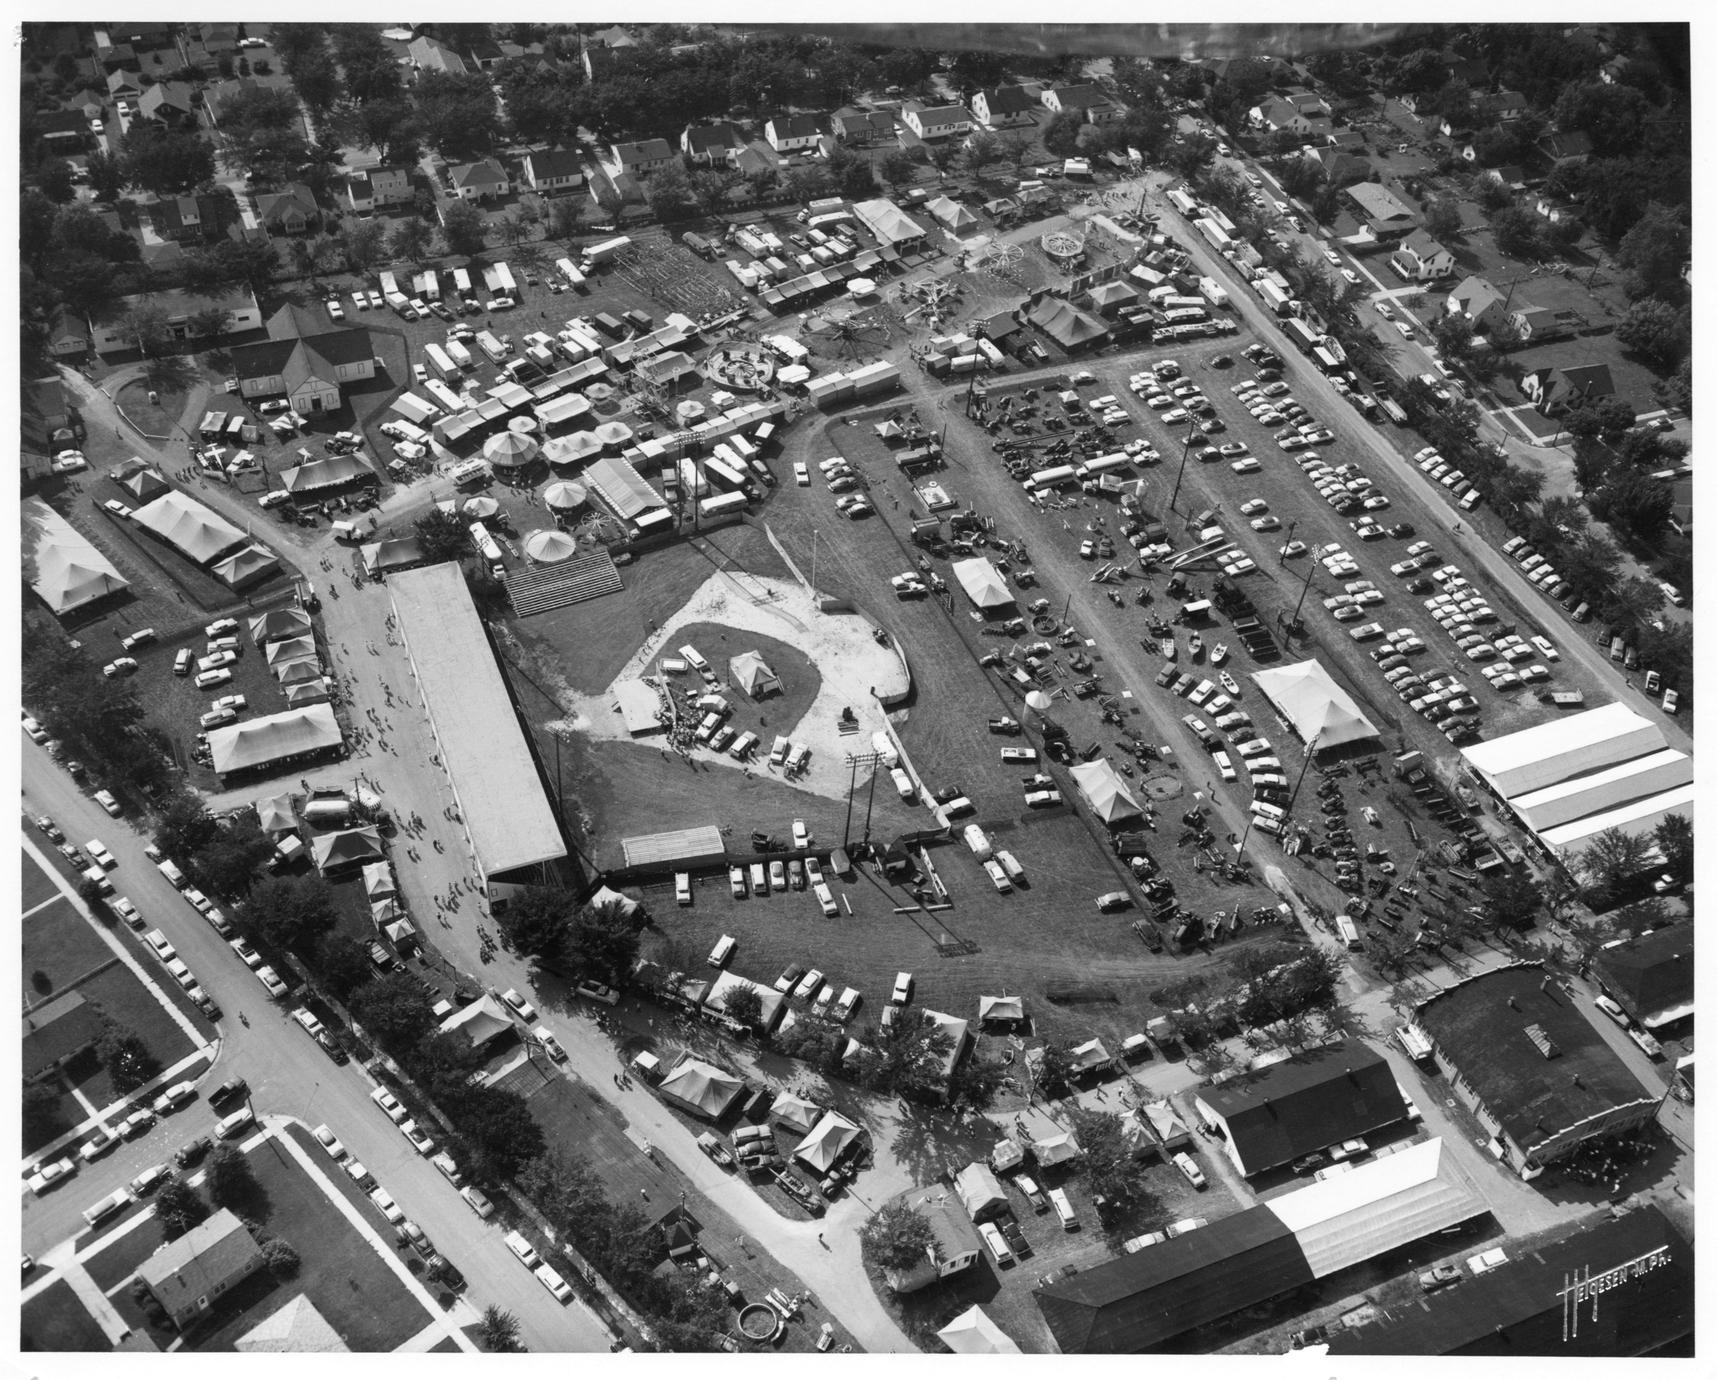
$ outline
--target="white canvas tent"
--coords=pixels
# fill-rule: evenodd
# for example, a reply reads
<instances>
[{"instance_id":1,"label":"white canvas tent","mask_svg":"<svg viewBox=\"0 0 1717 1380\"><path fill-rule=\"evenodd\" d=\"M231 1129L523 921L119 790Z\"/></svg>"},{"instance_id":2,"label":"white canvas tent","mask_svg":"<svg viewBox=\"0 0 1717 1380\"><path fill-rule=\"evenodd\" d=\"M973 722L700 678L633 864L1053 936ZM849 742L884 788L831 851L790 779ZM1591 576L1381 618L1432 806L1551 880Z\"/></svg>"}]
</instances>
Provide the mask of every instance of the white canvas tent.
<instances>
[{"instance_id":1,"label":"white canvas tent","mask_svg":"<svg viewBox=\"0 0 1717 1380\"><path fill-rule=\"evenodd\" d=\"M794 1158L818 1174L827 1173L858 1138L861 1132L856 1125L837 1112L830 1111L825 1113L794 1152Z\"/></svg>"},{"instance_id":2,"label":"white canvas tent","mask_svg":"<svg viewBox=\"0 0 1717 1380\"><path fill-rule=\"evenodd\" d=\"M297 828L298 824L293 807L293 798L290 792L259 798L256 804L260 831L274 835L290 832Z\"/></svg>"},{"instance_id":3,"label":"white canvas tent","mask_svg":"<svg viewBox=\"0 0 1717 1380\"><path fill-rule=\"evenodd\" d=\"M384 860L364 865L362 873L366 896L373 900L392 896L396 894L398 889L395 883L390 865Z\"/></svg>"},{"instance_id":4,"label":"white canvas tent","mask_svg":"<svg viewBox=\"0 0 1717 1380\"><path fill-rule=\"evenodd\" d=\"M1340 688L1317 661L1310 660L1293 665L1256 672L1252 678L1266 696L1291 723L1302 740L1309 744L1315 739L1321 751L1356 741L1378 737L1378 731L1350 696Z\"/></svg>"},{"instance_id":5,"label":"white canvas tent","mask_svg":"<svg viewBox=\"0 0 1717 1380\"><path fill-rule=\"evenodd\" d=\"M1078 788L1092 810L1103 823L1111 825L1143 817L1143 811L1123 780L1106 758L1099 759L1073 767L1071 773Z\"/></svg>"},{"instance_id":6,"label":"white canvas tent","mask_svg":"<svg viewBox=\"0 0 1717 1380\"><path fill-rule=\"evenodd\" d=\"M245 533L201 503L174 490L133 511L132 521L177 549L196 564L207 564L225 552L247 540Z\"/></svg>"},{"instance_id":7,"label":"white canvas tent","mask_svg":"<svg viewBox=\"0 0 1717 1380\"><path fill-rule=\"evenodd\" d=\"M938 1336L954 1353L972 1355L1021 1354L1021 1348L991 1320L979 1305L974 1305L938 1332Z\"/></svg>"},{"instance_id":8,"label":"white canvas tent","mask_svg":"<svg viewBox=\"0 0 1717 1380\"><path fill-rule=\"evenodd\" d=\"M783 693L783 686L779 677L757 651L751 650L729 659L729 683L755 701L765 695Z\"/></svg>"},{"instance_id":9,"label":"white canvas tent","mask_svg":"<svg viewBox=\"0 0 1717 1380\"><path fill-rule=\"evenodd\" d=\"M1005 1210L1009 1203L994 1173L983 1163L974 1161L956 1173L954 1186L969 1216L976 1222Z\"/></svg>"},{"instance_id":10,"label":"white canvas tent","mask_svg":"<svg viewBox=\"0 0 1717 1380\"><path fill-rule=\"evenodd\" d=\"M823 1114L823 1109L789 1091L784 1091L777 1096L770 1109L770 1116L785 1123L788 1127L803 1134L809 1132Z\"/></svg>"},{"instance_id":11,"label":"white canvas tent","mask_svg":"<svg viewBox=\"0 0 1717 1380\"><path fill-rule=\"evenodd\" d=\"M54 614L65 614L130 586L100 551L89 542L58 513L41 500L32 498L23 503L25 546L34 569L25 571L32 588Z\"/></svg>"},{"instance_id":12,"label":"white canvas tent","mask_svg":"<svg viewBox=\"0 0 1717 1380\"><path fill-rule=\"evenodd\" d=\"M1084 1153L1072 1133L1063 1132L1033 1142L1033 1152L1039 1164L1044 1167L1052 1167L1078 1158Z\"/></svg>"},{"instance_id":13,"label":"white canvas tent","mask_svg":"<svg viewBox=\"0 0 1717 1380\"><path fill-rule=\"evenodd\" d=\"M661 1095L686 1110L710 1120L718 1120L743 1093L743 1086L739 1079L695 1057L687 1057L666 1076L658 1087Z\"/></svg>"},{"instance_id":14,"label":"white canvas tent","mask_svg":"<svg viewBox=\"0 0 1717 1380\"><path fill-rule=\"evenodd\" d=\"M980 556L953 563L952 571L971 603L981 610L1001 608L1014 603L1014 597L991 562Z\"/></svg>"},{"instance_id":15,"label":"white canvas tent","mask_svg":"<svg viewBox=\"0 0 1717 1380\"><path fill-rule=\"evenodd\" d=\"M942 195L925 204L925 210L946 228L958 234L977 229L978 223L976 216L967 208L946 195Z\"/></svg>"},{"instance_id":16,"label":"white canvas tent","mask_svg":"<svg viewBox=\"0 0 1717 1380\"><path fill-rule=\"evenodd\" d=\"M854 203L852 209L854 214L884 246L890 247L923 239L925 231L892 201L884 197Z\"/></svg>"},{"instance_id":17,"label":"white canvas tent","mask_svg":"<svg viewBox=\"0 0 1717 1380\"><path fill-rule=\"evenodd\" d=\"M344 739L331 706L324 703L296 709L209 731L208 742L214 772L223 775L338 746Z\"/></svg>"},{"instance_id":18,"label":"white canvas tent","mask_svg":"<svg viewBox=\"0 0 1717 1380\"><path fill-rule=\"evenodd\" d=\"M1023 999L1017 996L980 996L978 1019L981 1025L993 1023L1018 1023L1023 1021L1025 1016Z\"/></svg>"}]
</instances>

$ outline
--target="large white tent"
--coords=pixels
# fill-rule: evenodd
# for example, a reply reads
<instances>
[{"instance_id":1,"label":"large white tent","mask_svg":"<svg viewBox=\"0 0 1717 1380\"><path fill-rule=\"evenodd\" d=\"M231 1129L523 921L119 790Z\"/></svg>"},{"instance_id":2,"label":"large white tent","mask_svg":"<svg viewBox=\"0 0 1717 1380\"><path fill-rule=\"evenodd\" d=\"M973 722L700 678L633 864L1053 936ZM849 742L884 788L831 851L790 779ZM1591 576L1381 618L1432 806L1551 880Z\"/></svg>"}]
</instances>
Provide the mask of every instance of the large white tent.
<instances>
[{"instance_id":1,"label":"large white tent","mask_svg":"<svg viewBox=\"0 0 1717 1380\"><path fill-rule=\"evenodd\" d=\"M1095 814L1106 824L1112 825L1142 817L1143 811L1123 780L1107 760L1101 758L1072 767L1071 773L1078 788Z\"/></svg>"},{"instance_id":2,"label":"large white tent","mask_svg":"<svg viewBox=\"0 0 1717 1380\"><path fill-rule=\"evenodd\" d=\"M794 1151L794 1157L818 1174L827 1173L859 1137L860 1129L837 1111L827 1111Z\"/></svg>"},{"instance_id":3,"label":"large white tent","mask_svg":"<svg viewBox=\"0 0 1717 1380\"><path fill-rule=\"evenodd\" d=\"M688 1056L665 1077L658 1088L662 1096L694 1114L717 1121L744 1091L739 1079L697 1058Z\"/></svg>"},{"instance_id":4,"label":"large white tent","mask_svg":"<svg viewBox=\"0 0 1717 1380\"><path fill-rule=\"evenodd\" d=\"M945 227L958 234L976 229L978 225L977 217L968 209L944 194L926 203L925 210Z\"/></svg>"},{"instance_id":5,"label":"large white tent","mask_svg":"<svg viewBox=\"0 0 1717 1380\"><path fill-rule=\"evenodd\" d=\"M22 505L27 562L35 568L26 574L32 588L55 614L65 614L130 586L105 556L54 510L39 499L30 498Z\"/></svg>"},{"instance_id":6,"label":"large white tent","mask_svg":"<svg viewBox=\"0 0 1717 1380\"><path fill-rule=\"evenodd\" d=\"M969 1216L976 1222L1005 1210L1008 1206L1008 1201L995 1174L983 1162L973 1161L955 1175L954 1186Z\"/></svg>"},{"instance_id":7,"label":"large white tent","mask_svg":"<svg viewBox=\"0 0 1717 1380\"><path fill-rule=\"evenodd\" d=\"M331 705L317 704L212 730L207 735L213 770L220 775L254 768L338 746L344 739Z\"/></svg>"},{"instance_id":8,"label":"large white tent","mask_svg":"<svg viewBox=\"0 0 1717 1380\"><path fill-rule=\"evenodd\" d=\"M884 197L854 203L852 209L854 214L885 247L923 240L925 231L892 201Z\"/></svg>"},{"instance_id":9,"label":"large white tent","mask_svg":"<svg viewBox=\"0 0 1717 1380\"><path fill-rule=\"evenodd\" d=\"M1378 736L1378 731L1350 696L1340 688L1317 661L1310 660L1293 665L1256 672L1252 678L1271 702L1289 720L1302 740L1309 744L1315 739L1320 751Z\"/></svg>"},{"instance_id":10,"label":"large white tent","mask_svg":"<svg viewBox=\"0 0 1717 1380\"><path fill-rule=\"evenodd\" d=\"M232 548L248 541L245 533L201 503L174 490L133 511L132 522L173 546L193 562L205 565Z\"/></svg>"},{"instance_id":11,"label":"large white tent","mask_svg":"<svg viewBox=\"0 0 1717 1380\"><path fill-rule=\"evenodd\" d=\"M939 1331L937 1335L954 1353L971 1355L1022 1354L1020 1347L985 1314L981 1306L975 1304Z\"/></svg>"},{"instance_id":12,"label":"large white tent","mask_svg":"<svg viewBox=\"0 0 1717 1380\"><path fill-rule=\"evenodd\" d=\"M990 561L982 557L974 557L953 563L952 571L967 596L976 607L986 610L1003 607L1014 603L1014 597Z\"/></svg>"}]
</instances>

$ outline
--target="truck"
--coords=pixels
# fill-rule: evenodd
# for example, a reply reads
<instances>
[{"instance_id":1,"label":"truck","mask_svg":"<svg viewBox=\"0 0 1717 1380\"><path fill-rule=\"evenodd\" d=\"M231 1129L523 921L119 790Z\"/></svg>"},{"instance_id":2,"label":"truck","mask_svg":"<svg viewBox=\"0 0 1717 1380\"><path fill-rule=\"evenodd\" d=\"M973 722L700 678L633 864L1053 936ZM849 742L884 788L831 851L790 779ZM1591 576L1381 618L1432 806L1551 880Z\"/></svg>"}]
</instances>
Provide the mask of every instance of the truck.
<instances>
[{"instance_id":1,"label":"truck","mask_svg":"<svg viewBox=\"0 0 1717 1380\"><path fill-rule=\"evenodd\" d=\"M596 244L585 246L582 252L585 268L603 265L611 261L632 244L630 237L620 236Z\"/></svg>"},{"instance_id":2,"label":"truck","mask_svg":"<svg viewBox=\"0 0 1717 1380\"><path fill-rule=\"evenodd\" d=\"M395 275L390 271L384 271L378 275L384 299L389 307L406 319L415 319L416 314L404 293L400 291Z\"/></svg>"},{"instance_id":3,"label":"truck","mask_svg":"<svg viewBox=\"0 0 1717 1380\"><path fill-rule=\"evenodd\" d=\"M425 363L431 373L444 382L458 377L461 371L443 347L432 342L425 345L424 350Z\"/></svg>"},{"instance_id":4,"label":"truck","mask_svg":"<svg viewBox=\"0 0 1717 1380\"><path fill-rule=\"evenodd\" d=\"M485 559L493 563L501 561L501 553L497 544L482 522L472 522L469 526L469 532L474 546Z\"/></svg>"},{"instance_id":5,"label":"truck","mask_svg":"<svg viewBox=\"0 0 1717 1380\"><path fill-rule=\"evenodd\" d=\"M1391 398L1384 397L1378 399L1378 404L1384 415L1391 421L1399 426L1407 426L1409 419L1404 410Z\"/></svg>"},{"instance_id":6,"label":"truck","mask_svg":"<svg viewBox=\"0 0 1717 1380\"><path fill-rule=\"evenodd\" d=\"M490 360L498 364L507 357L508 350L490 331L478 332L475 338L477 345Z\"/></svg>"}]
</instances>

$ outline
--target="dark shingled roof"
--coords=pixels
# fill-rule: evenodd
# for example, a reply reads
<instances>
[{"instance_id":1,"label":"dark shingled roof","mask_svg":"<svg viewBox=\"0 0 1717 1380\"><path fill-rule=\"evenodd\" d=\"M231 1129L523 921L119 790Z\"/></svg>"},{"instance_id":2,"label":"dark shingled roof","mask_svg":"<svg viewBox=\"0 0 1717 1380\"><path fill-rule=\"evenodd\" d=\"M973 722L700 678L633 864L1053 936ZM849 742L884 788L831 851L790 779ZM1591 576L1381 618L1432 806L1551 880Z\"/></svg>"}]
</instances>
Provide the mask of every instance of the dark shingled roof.
<instances>
[{"instance_id":1,"label":"dark shingled roof","mask_svg":"<svg viewBox=\"0 0 1717 1380\"><path fill-rule=\"evenodd\" d=\"M1040 103L1034 99L1020 85L1005 85L983 91L986 107L992 115L1025 113L1039 107Z\"/></svg>"},{"instance_id":2,"label":"dark shingled roof","mask_svg":"<svg viewBox=\"0 0 1717 1380\"><path fill-rule=\"evenodd\" d=\"M1600 951L1592 965L1605 990L1635 1019L1645 1024L1661 1014L1691 1006L1694 999L1693 931L1691 925L1673 925Z\"/></svg>"},{"instance_id":3,"label":"dark shingled roof","mask_svg":"<svg viewBox=\"0 0 1717 1380\"><path fill-rule=\"evenodd\" d=\"M20 1070L26 1079L76 1053L100 1037L103 1024L99 1010L74 991L62 995L26 1014L22 1020L23 1050Z\"/></svg>"},{"instance_id":4,"label":"dark shingled roof","mask_svg":"<svg viewBox=\"0 0 1717 1380\"><path fill-rule=\"evenodd\" d=\"M1538 964L1516 964L1486 972L1434 995L1417 1007L1418 1023L1518 1146L1524 1149L1613 1108L1654 1098L1591 1022ZM1527 1032L1534 1025L1550 1040L1557 1055L1549 1059Z\"/></svg>"},{"instance_id":5,"label":"dark shingled roof","mask_svg":"<svg viewBox=\"0 0 1717 1380\"><path fill-rule=\"evenodd\" d=\"M1513 1244L1505 1247L1512 1259L1478 1280L1396 1306L1365 1326L1336 1332L1330 1342L1331 1355L1503 1355L1520 1358L1551 1356L1625 1357L1643 1355L1689 1336L1693 1326L1693 1249L1656 1206L1643 1207L1616 1219L1606 1218L1555 1243L1521 1253ZM1596 1276L1637 1261L1642 1272L1575 1305L1563 1293L1575 1274Z\"/></svg>"},{"instance_id":6,"label":"dark shingled roof","mask_svg":"<svg viewBox=\"0 0 1717 1380\"><path fill-rule=\"evenodd\" d=\"M1313 1271L1294 1235L1268 1207L1259 1206L1218 1220L1205 1227L1096 1266L1035 1291L1040 1309L1063 1353L1133 1354L1313 1281Z\"/></svg>"},{"instance_id":7,"label":"dark shingled roof","mask_svg":"<svg viewBox=\"0 0 1717 1380\"><path fill-rule=\"evenodd\" d=\"M1343 1040L1340 1044L1304 1053L1246 1076L1200 1091L1198 1097L1226 1120L1230 1138L1249 1177L1341 1140L1362 1135L1404 1119L1408 1112L1389 1064L1373 1050L1353 1040Z\"/></svg>"}]
</instances>

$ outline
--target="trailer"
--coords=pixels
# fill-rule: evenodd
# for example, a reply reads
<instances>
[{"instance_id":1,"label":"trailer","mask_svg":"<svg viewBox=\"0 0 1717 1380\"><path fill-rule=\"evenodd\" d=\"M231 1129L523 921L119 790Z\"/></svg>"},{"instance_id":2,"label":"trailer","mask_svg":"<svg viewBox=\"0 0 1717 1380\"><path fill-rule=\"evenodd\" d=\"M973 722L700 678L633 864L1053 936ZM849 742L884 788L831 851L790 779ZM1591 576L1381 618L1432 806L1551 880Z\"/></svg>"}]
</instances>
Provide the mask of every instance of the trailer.
<instances>
[{"instance_id":1,"label":"trailer","mask_svg":"<svg viewBox=\"0 0 1717 1380\"><path fill-rule=\"evenodd\" d=\"M597 266L610 262L633 243L628 236L619 236L584 248L582 253L586 266Z\"/></svg>"},{"instance_id":2,"label":"trailer","mask_svg":"<svg viewBox=\"0 0 1717 1380\"><path fill-rule=\"evenodd\" d=\"M428 370L438 379L444 382L459 377L460 371L443 347L432 342L424 345L424 357Z\"/></svg>"},{"instance_id":3,"label":"trailer","mask_svg":"<svg viewBox=\"0 0 1717 1380\"><path fill-rule=\"evenodd\" d=\"M461 298L467 298L471 296L472 288L469 272L464 268L457 268L450 271L456 292Z\"/></svg>"},{"instance_id":4,"label":"trailer","mask_svg":"<svg viewBox=\"0 0 1717 1380\"><path fill-rule=\"evenodd\" d=\"M438 301L440 297L439 275L431 268L419 274L414 280L414 289L417 296L425 301Z\"/></svg>"},{"instance_id":5,"label":"trailer","mask_svg":"<svg viewBox=\"0 0 1717 1380\"><path fill-rule=\"evenodd\" d=\"M439 379L430 379L421 384L422 391L430 397L442 410L450 415L465 410L466 404L448 385Z\"/></svg>"},{"instance_id":6,"label":"trailer","mask_svg":"<svg viewBox=\"0 0 1717 1380\"><path fill-rule=\"evenodd\" d=\"M472 358L470 352L461 341L450 340L442 347L451 362L461 370L469 370L472 366Z\"/></svg>"},{"instance_id":7,"label":"trailer","mask_svg":"<svg viewBox=\"0 0 1717 1380\"><path fill-rule=\"evenodd\" d=\"M704 470L712 482L726 489L744 491L749 487L730 451L724 456L725 447L720 447L717 454L711 456L704 461Z\"/></svg>"},{"instance_id":8,"label":"trailer","mask_svg":"<svg viewBox=\"0 0 1717 1380\"><path fill-rule=\"evenodd\" d=\"M494 266L500 285L500 292L504 295L515 299L520 295L509 267L504 261Z\"/></svg>"},{"instance_id":9,"label":"trailer","mask_svg":"<svg viewBox=\"0 0 1717 1380\"><path fill-rule=\"evenodd\" d=\"M699 505L699 514L706 519L743 510L747 501L747 496L742 492L729 492L702 500Z\"/></svg>"},{"instance_id":10,"label":"trailer","mask_svg":"<svg viewBox=\"0 0 1717 1380\"><path fill-rule=\"evenodd\" d=\"M500 364L507 356L508 350L492 333L486 331L477 333L475 339L478 346L491 361Z\"/></svg>"},{"instance_id":11,"label":"trailer","mask_svg":"<svg viewBox=\"0 0 1717 1380\"><path fill-rule=\"evenodd\" d=\"M1037 472L1024 482L1028 489L1039 491L1077 482L1078 474L1073 465L1061 465L1046 468Z\"/></svg>"},{"instance_id":12,"label":"trailer","mask_svg":"<svg viewBox=\"0 0 1717 1380\"><path fill-rule=\"evenodd\" d=\"M1409 418L1403 409L1391 398L1378 398L1378 405L1386 417L1396 425L1403 426L1408 425Z\"/></svg>"},{"instance_id":13,"label":"trailer","mask_svg":"<svg viewBox=\"0 0 1717 1380\"><path fill-rule=\"evenodd\" d=\"M561 258L556 261L556 269L566 281L569 286L575 289L582 287L586 280L585 276L573 263L570 258Z\"/></svg>"}]
</instances>

